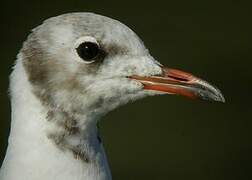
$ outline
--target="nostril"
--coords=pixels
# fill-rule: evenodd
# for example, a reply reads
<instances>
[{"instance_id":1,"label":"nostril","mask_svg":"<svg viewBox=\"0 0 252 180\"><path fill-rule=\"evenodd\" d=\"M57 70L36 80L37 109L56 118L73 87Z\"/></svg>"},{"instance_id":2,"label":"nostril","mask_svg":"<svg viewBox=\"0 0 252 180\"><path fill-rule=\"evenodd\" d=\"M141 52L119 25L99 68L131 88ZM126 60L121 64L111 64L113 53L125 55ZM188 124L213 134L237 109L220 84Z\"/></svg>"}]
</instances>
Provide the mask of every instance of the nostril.
<instances>
[{"instance_id":1,"label":"nostril","mask_svg":"<svg viewBox=\"0 0 252 180\"><path fill-rule=\"evenodd\" d=\"M182 82L188 82L192 80L193 76L192 74L179 70L175 69L165 68L163 70L163 76L171 78L174 80L176 80Z\"/></svg>"},{"instance_id":2,"label":"nostril","mask_svg":"<svg viewBox=\"0 0 252 180\"><path fill-rule=\"evenodd\" d=\"M169 77L176 80L186 82L190 81L189 80L185 78L176 76L168 75L168 77Z\"/></svg>"}]
</instances>

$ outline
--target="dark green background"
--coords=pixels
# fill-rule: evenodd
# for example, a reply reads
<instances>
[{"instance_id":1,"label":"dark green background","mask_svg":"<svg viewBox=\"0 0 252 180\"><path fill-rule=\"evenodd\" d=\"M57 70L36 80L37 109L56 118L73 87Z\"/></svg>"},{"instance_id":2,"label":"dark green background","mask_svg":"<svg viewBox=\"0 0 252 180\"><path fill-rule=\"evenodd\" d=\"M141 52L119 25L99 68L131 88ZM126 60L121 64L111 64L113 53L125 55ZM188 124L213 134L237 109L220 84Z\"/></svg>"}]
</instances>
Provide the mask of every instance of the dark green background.
<instances>
[{"instance_id":1,"label":"dark green background","mask_svg":"<svg viewBox=\"0 0 252 180\"><path fill-rule=\"evenodd\" d=\"M0 153L1 161L4 157L9 130L10 118L10 106L8 98L8 78L15 57L27 35L30 29L40 24L46 18L67 12L78 11L91 11L117 19L131 27L143 40L153 56L163 64L189 71L217 85L223 92L227 100L226 104L198 101L192 101L181 97L169 96L150 97L120 108L107 115L101 123L101 131L112 171L114 180L140 180L163 179L182 180L186 179L203 180L214 180L233 179L242 180L251 179L252 167L251 155L252 151L251 93L252 73L251 67L252 63L252 17L251 4L245 1L232 0L226 1L201 0L165 1L131 1L127 0L119 1L86 0L70 1L63 0L21 1L1 1L1 41L0 46L1 70L0 111L1 115L0 128Z\"/></svg>"}]
</instances>

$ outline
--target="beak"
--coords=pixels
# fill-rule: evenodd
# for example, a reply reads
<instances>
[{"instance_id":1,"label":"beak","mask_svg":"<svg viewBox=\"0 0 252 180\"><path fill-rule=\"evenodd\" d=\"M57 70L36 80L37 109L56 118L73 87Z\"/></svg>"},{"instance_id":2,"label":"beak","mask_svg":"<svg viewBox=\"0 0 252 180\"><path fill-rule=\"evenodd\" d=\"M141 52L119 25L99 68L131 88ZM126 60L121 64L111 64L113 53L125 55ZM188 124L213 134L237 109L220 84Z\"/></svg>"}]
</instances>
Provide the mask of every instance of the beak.
<instances>
[{"instance_id":1,"label":"beak","mask_svg":"<svg viewBox=\"0 0 252 180\"><path fill-rule=\"evenodd\" d=\"M145 90L150 90L162 92L169 94L172 94L185 96L194 99L199 98L205 100L209 100L216 101L225 102L225 99L220 90L209 83L201 79L196 77L189 73L174 69L173 69L162 67L162 75L153 76L145 77L134 75L129 77L129 78L137 81L143 84Z\"/></svg>"}]
</instances>

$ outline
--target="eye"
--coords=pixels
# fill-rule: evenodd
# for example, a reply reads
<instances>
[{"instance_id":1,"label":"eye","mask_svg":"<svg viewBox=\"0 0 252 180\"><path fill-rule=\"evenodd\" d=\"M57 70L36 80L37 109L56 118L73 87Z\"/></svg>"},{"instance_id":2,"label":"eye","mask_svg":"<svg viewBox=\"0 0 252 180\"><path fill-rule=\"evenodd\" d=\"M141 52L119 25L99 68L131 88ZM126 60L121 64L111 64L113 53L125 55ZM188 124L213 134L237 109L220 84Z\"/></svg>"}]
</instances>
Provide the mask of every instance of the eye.
<instances>
[{"instance_id":1,"label":"eye","mask_svg":"<svg viewBox=\"0 0 252 180\"><path fill-rule=\"evenodd\" d=\"M87 41L82 43L76 48L77 54L78 52L79 57L88 62L94 61L94 59L98 56L99 52L99 47L97 43L95 42L91 42Z\"/></svg>"}]
</instances>

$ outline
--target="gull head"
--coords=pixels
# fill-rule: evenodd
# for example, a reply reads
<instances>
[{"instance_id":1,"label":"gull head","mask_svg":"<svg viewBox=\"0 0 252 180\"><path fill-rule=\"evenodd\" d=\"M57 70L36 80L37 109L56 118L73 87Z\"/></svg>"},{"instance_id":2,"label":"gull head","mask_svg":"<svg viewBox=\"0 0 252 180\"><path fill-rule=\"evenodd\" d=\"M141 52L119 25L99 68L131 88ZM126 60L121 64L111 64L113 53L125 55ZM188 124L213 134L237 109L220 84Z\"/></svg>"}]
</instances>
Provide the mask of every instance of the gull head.
<instances>
[{"instance_id":1,"label":"gull head","mask_svg":"<svg viewBox=\"0 0 252 180\"><path fill-rule=\"evenodd\" d=\"M43 104L49 108L60 109L65 112L71 112L77 114L81 114L85 112L88 116L96 117L104 114L117 107L126 103L149 95L164 94L173 94L182 95L191 98L198 98L224 102L224 98L219 90L205 81L190 74L179 70L164 67L149 54L149 52L137 35L129 28L120 22L107 17L90 13L72 13L51 18L47 20L41 25L34 29L24 44L19 56L22 56L24 67L33 91Z\"/></svg>"}]
</instances>

